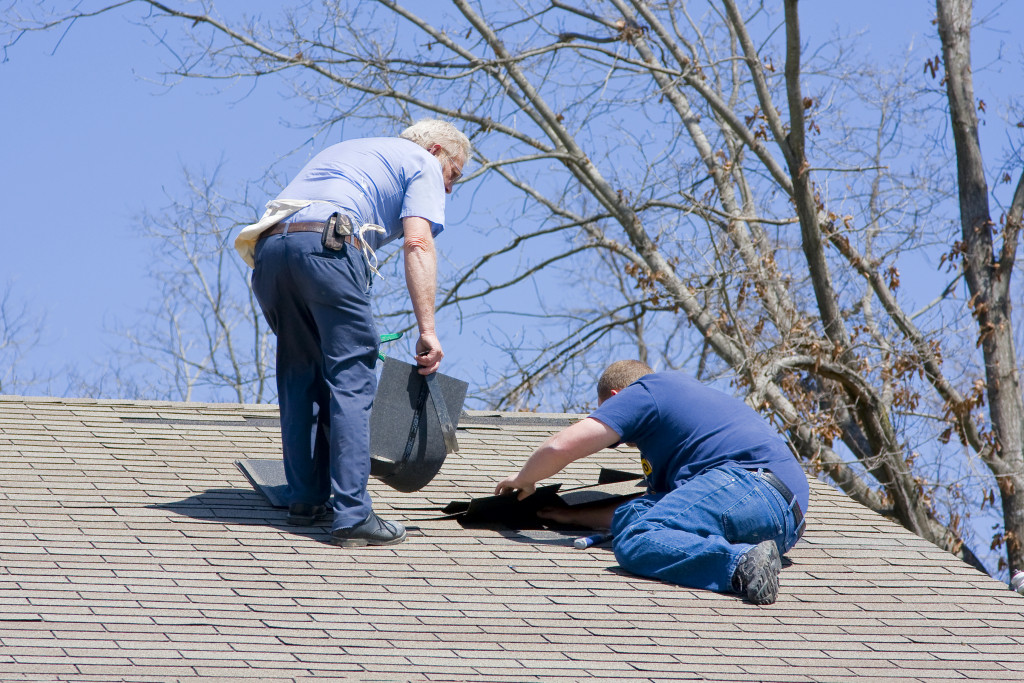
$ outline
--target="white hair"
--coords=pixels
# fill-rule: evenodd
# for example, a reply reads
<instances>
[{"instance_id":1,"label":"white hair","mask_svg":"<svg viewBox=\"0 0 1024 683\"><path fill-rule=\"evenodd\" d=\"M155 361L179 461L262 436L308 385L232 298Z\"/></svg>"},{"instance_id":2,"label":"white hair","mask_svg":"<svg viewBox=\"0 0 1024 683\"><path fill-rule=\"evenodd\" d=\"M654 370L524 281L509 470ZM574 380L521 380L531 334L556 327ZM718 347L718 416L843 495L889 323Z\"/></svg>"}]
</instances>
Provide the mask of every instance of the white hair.
<instances>
[{"instance_id":1,"label":"white hair","mask_svg":"<svg viewBox=\"0 0 1024 683\"><path fill-rule=\"evenodd\" d=\"M459 156L464 160L468 160L472 152L471 144L467 136L460 131L451 123L438 119L425 119L418 121L401 132L399 137L412 141L428 150L434 144L438 144L448 153L454 156Z\"/></svg>"}]
</instances>

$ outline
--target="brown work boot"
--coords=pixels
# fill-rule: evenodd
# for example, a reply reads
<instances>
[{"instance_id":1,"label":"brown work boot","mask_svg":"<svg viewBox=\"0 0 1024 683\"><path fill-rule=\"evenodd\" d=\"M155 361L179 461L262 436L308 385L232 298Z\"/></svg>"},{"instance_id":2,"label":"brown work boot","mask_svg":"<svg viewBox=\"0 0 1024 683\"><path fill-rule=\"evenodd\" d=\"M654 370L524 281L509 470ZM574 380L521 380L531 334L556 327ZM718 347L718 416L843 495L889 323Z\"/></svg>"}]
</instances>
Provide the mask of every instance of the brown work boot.
<instances>
[{"instance_id":1,"label":"brown work boot","mask_svg":"<svg viewBox=\"0 0 1024 683\"><path fill-rule=\"evenodd\" d=\"M383 520L371 511L368 517L361 523L351 528L334 530L329 541L331 544L343 547L355 547L369 545L390 545L400 543L406 539L406 531L404 526L400 523Z\"/></svg>"},{"instance_id":2,"label":"brown work boot","mask_svg":"<svg viewBox=\"0 0 1024 683\"><path fill-rule=\"evenodd\" d=\"M732 587L734 591L744 596L753 604L762 605L774 603L777 597L779 585L779 574L781 570L781 558L776 544L772 541L763 541L743 555L732 577Z\"/></svg>"}]
</instances>

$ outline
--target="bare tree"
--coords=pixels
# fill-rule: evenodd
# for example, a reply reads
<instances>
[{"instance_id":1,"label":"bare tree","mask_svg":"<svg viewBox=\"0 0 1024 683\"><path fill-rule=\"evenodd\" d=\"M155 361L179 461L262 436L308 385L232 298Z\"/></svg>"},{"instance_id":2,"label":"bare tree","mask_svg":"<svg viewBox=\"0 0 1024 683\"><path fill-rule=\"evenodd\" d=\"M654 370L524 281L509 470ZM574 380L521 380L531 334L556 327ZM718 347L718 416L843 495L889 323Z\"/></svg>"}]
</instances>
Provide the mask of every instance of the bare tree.
<instances>
[{"instance_id":1,"label":"bare tree","mask_svg":"<svg viewBox=\"0 0 1024 683\"><path fill-rule=\"evenodd\" d=\"M495 247L456 274L439 306L460 319L547 320L527 343L508 325L499 325L510 362L489 382L495 406L535 407L549 402L549 392L571 390L607 358L659 349L654 364L682 368L731 384L784 431L809 470L825 476L857 500L977 565L966 515L981 508L979 490L996 481L1004 511L1004 564L1022 568L1022 473L1020 389L1008 295L1020 218L1019 189L1001 225L1003 248L995 253L973 112L969 55L969 2L938 2L957 159L963 238L951 244L943 214L956 197L941 146L930 145L928 134L943 124L932 90L912 62L893 69L864 68L860 58L831 40L806 53L796 0L784 0L781 17L772 13L775 3L710 0L686 2L527 0L512 5L453 0L415 13L393 0L324 3L283 11L279 24L223 19L210 2L187 4L137 0L104 8L145 7L143 22L173 50L169 77L224 79L283 77L311 104L312 123L324 129L365 118L405 121L425 113L458 120L472 132L480 164L470 176L492 211ZM959 273L935 274L928 305L915 312L899 276L908 253L960 267L970 296L960 297ZM64 26L87 13L6 20L16 31ZM409 316L397 299L381 316L399 326ZM541 278L558 285L540 292Z\"/></svg>"},{"instance_id":2,"label":"bare tree","mask_svg":"<svg viewBox=\"0 0 1024 683\"><path fill-rule=\"evenodd\" d=\"M984 384L963 403L948 402L950 412L970 418L973 407L987 398L989 420L961 433L995 475L1003 508L1004 532L995 542L1005 545L1009 566L1024 569L1024 405L1012 318L1011 284L1024 209L1024 173L1019 177L1010 206L997 225L990 213L988 184L980 146L976 108L985 106L975 101L970 46L973 3L969 0L937 0L938 18L952 131L956 149L961 238L953 247L953 258L960 262L970 293L968 305L976 322L976 339L984 358Z\"/></svg>"},{"instance_id":3,"label":"bare tree","mask_svg":"<svg viewBox=\"0 0 1024 683\"><path fill-rule=\"evenodd\" d=\"M12 282L7 282L0 291L0 394L24 393L41 384L45 383L50 377L32 369L26 362L26 357L41 341L45 327L45 313L35 309L29 302L17 299Z\"/></svg>"},{"instance_id":4,"label":"bare tree","mask_svg":"<svg viewBox=\"0 0 1024 683\"><path fill-rule=\"evenodd\" d=\"M230 199L220 194L216 170L209 174L185 172L186 188L160 214L147 213L139 219L141 228L154 240L155 257L151 267L151 279L158 287L158 298L139 324L123 325L120 332L135 348L128 360L155 366L156 373L144 369L140 375L150 378L147 392L168 399L191 401L197 388L203 388L203 396L240 402L267 402L277 397L273 373L274 340L252 292L249 268L234 254L233 239L238 227L256 219L257 209L247 203L244 192Z\"/></svg>"}]
</instances>

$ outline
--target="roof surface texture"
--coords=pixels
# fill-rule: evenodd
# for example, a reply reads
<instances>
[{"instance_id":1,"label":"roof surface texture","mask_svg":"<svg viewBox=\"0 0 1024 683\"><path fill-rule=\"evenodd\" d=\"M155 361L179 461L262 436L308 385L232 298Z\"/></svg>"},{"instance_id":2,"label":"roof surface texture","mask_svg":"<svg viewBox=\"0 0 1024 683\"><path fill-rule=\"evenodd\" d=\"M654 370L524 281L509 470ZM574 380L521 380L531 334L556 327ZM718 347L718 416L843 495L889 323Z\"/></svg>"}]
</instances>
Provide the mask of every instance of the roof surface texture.
<instances>
[{"instance_id":1,"label":"roof surface texture","mask_svg":"<svg viewBox=\"0 0 1024 683\"><path fill-rule=\"evenodd\" d=\"M1024 597L824 485L814 481L805 537L786 557L778 602L761 608L735 597L682 588L624 574L606 547L577 551L566 536L550 532L467 529L439 515L444 504L490 494L497 479L515 470L542 440L567 420L468 412L460 421L460 452L450 456L435 481L418 493L401 494L371 481L376 510L418 528L404 544L384 548L342 549L325 544L329 527L294 528L284 524L285 513L266 504L233 463L238 459L278 457L277 406L0 398L0 680L105 681L253 680L566 681L772 680L789 681L1024 679ZM635 453L610 450L576 463L556 479L567 485L594 483L600 466L637 470Z\"/></svg>"}]
</instances>

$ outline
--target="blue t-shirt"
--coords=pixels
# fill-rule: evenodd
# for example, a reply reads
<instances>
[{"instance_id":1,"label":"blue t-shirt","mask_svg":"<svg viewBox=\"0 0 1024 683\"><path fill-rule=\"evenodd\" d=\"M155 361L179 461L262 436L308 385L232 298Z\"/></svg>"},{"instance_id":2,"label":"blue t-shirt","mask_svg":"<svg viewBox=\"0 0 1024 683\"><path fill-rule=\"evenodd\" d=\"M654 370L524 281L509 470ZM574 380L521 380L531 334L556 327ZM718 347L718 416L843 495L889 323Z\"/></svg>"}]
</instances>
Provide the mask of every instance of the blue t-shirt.
<instances>
[{"instance_id":1,"label":"blue t-shirt","mask_svg":"<svg viewBox=\"0 0 1024 683\"><path fill-rule=\"evenodd\" d=\"M641 453L644 471L653 492L668 492L703 471L731 462L750 469L765 468L775 473L796 496L803 512L808 509L809 487L802 469L786 443L772 426L742 401L710 387L680 372L662 372L646 375L607 400L590 415L615 431L623 442L636 444Z\"/></svg>"},{"instance_id":2,"label":"blue t-shirt","mask_svg":"<svg viewBox=\"0 0 1024 683\"><path fill-rule=\"evenodd\" d=\"M277 199L300 200L309 199L326 200L332 204L313 203L289 217L287 221L324 221L336 210L348 215L359 225L369 223L380 225L388 232L384 235L368 230L363 235L374 250L404 235L402 219L411 216L421 217L430 222L434 237L443 230L445 218L445 192L441 163L420 145L402 138L364 138L345 141L331 146L314 156L280 194Z\"/></svg>"}]
</instances>

